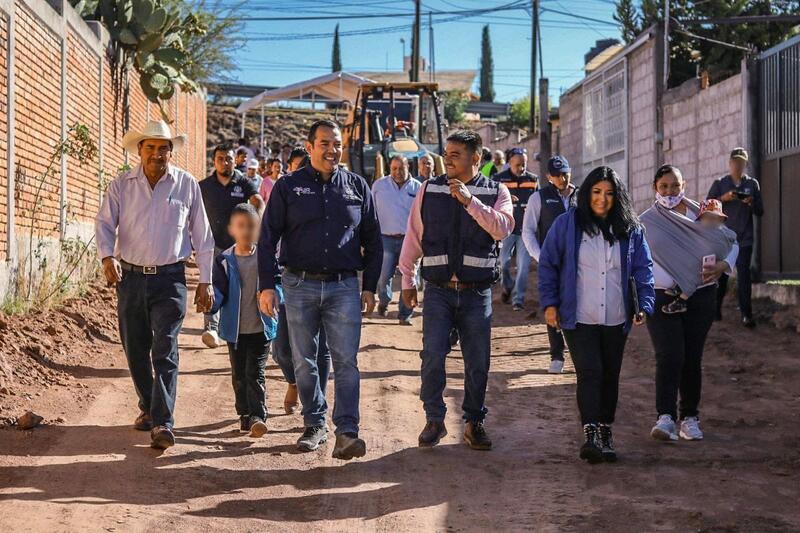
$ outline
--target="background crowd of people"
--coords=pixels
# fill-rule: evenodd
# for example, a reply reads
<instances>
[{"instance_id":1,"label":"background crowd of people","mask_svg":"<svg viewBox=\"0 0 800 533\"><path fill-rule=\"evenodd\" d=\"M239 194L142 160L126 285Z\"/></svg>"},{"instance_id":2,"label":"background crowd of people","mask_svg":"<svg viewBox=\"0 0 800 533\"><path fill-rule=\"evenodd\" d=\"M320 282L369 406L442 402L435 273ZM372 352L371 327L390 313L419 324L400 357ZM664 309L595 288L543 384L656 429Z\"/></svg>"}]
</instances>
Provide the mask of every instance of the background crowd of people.
<instances>
[{"instance_id":1,"label":"background crowd of people","mask_svg":"<svg viewBox=\"0 0 800 533\"><path fill-rule=\"evenodd\" d=\"M616 461L612 430L619 393L619 376L630 327L646 324L655 351L655 424L650 434L658 440L701 440L699 413L704 341L720 311L729 276L735 271L743 326L754 327L750 298L753 217L763 214L758 182L745 174L748 153L740 147L731 151L728 174L714 182L704 202L685 198L685 180L679 168L665 164L653 177L653 206L637 215L621 178L611 167L596 167L575 185L568 159L556 154L547 163L546 178L528 172L528 153L521 148L492 152L472 130L452 132L442 155L445 173L436 177L434 156L426 153L417 159L418 176L411 176L409 160L399 153L389 159L389 174L371 184L341 164L342 136L337 123L321 119L311 126L304 148L272 143L267 157L257 159L246 139L213 148L213 172L199 182L169 161L184 139L156 120L125 136L126 147L140 156L142 163L112 181L97 218L97 243L107 281L118 286L120 332L140 403L134 428L150 431L153 447L164 448L174 445L172 430L178 371L178 336L186 309L185 262L193 253L201 274L194 304L205 315L202 341L211 348L227 343L240 430L258 439L267 432L264 373L270 350L287 383L283 406L288 414L301 408L305 431L296 444L301 451L315 450L328 440L326 385L334 374L334 457L346 460L366 454L366 443L359 435L359 345L363 315L389 316L397 270L402 277L396 318L400 325L411 325L423 290L420 398L427 418L418 445L435 446L445 434L445 358L457 342L465 365L463 413L465 442L475 450L491 450L492 444L484 423L488 411L485 400L491 355L492 285L501 282L500 302L524 311L530 266L537 264L539 302L547 327L551 359L548 372L562 373L567 346L577 375L577 401L585 437L579 456L589 462Z\"/></svg>"}]
</instances>

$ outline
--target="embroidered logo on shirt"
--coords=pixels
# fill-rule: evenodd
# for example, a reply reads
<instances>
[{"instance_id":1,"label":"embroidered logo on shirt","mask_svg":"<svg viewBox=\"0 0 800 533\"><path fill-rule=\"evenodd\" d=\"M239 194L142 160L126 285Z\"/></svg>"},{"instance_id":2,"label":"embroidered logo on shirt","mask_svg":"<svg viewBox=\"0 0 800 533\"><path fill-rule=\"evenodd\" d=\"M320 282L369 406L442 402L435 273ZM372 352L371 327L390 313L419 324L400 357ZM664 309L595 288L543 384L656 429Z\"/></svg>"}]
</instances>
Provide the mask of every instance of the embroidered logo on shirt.
<instances>
[{"instance_id":1,"label":"embroidered logo on shirt","mask_svg":"<svg viewBox=\"0 0 800 533\"><path fill-rule=\"evenodd\" d=\"M546 199L546 203L560 203L560 201L555 199Z\"/></svg>"},{"instance_id":2,"label":"embroidered logo on shirt","mask_svg":"<svg viewBox=\"0 0 800 533\"><path fill-rule=\"evenodd\" d=\"M343 190L343 197L345 200L354 201L360 201L361 199L355 192L352 188L346 186Z\"/></svg>"},{"instance_id":3,"label":"embroidered logo on shirt","mask_svg":"<svg viewBox=\"0 0 800 533\"><path fill-rule=\"evenodd\" d=\"M297 186L292 189L295 194L299 196L300 195L311 195L316 194L308 187L303 187Z\"/></svg>"},{"instance_id":4,"label":"embroidered logo on shirt","mask_svg":"<svg viewBox=\"0 0 800 533\"><path fill-rule=\"evenodd\" d=\"M244 194L242 189L240 185L235 185L232 192L231 191L231 196L236 197L244 197Z\"/></svg>"}]
</instances>

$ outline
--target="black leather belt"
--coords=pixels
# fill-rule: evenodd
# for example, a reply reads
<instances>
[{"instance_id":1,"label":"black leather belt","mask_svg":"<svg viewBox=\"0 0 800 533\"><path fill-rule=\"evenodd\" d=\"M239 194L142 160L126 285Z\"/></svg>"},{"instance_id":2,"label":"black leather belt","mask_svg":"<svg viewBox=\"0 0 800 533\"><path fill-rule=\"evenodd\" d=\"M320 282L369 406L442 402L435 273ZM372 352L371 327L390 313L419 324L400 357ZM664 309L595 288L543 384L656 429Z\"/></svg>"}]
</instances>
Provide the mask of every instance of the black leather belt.
<instances>
[{"instance_id":1,"label":"black leather belt","mask_svg":"<svg viewBox=\"0 0 800 533\"><path fill-rule=\"evenodd\" d=\"M480 283L455 281L441 282L437 282L425 281L428 283L437 287L445 289L449 289L457 291L476 289L479 290L485 290L493 285L489 282L484 282Z\"/></svg>"},{"instance_id":2,"label":"black leather belt","mask_svg":"<svg viewBox=\"0 0 800 533\"><path fill-rule=\"evenodd\" d=\"M149 275L154 275L158 273L166 273L184 269L185 267L185 261L180 261L175 263L164 265L154 266L143 266L131 264L121 259L120 263L122 270L129 271Z\"/></svg>"},{"instance_id":3,"label":"black leather belt","mask_svg":"<svg viewBox=\"0 0 800 533\"><path fill-rule=\"evenodd\" d=\"M358 274L354 271L347 271L332 273L319 273L293 269L294 268L285 267L285 271L306 280L320 281L325 282L342 281L356 276Z\"/></svg>"},{"instance_id":4,"label":"black leather belt","mask_svg":"<svg viewBox=\"0 0 800 533\"><path fill-rule=\"evenodd\" d=\"M402 239L406 236L403 234L381 234L385 237L398 239Z\"/></svg>"}]
</instances>

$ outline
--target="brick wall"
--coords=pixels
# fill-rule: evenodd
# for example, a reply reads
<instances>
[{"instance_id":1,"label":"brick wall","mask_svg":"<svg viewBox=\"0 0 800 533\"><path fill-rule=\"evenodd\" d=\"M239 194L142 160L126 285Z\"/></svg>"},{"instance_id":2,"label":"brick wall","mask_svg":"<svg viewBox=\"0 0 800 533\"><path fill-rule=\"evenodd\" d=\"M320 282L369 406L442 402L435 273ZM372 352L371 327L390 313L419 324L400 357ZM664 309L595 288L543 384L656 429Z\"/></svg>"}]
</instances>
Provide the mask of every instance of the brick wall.
<instances>
[{"instance_id":1,"label":"brick wall","mask_svg":"<svg viewBox=\"0 0 800 533\"><path fill-rule=\"evenodd\" d=\"M7 256L6 238L7 232L7 213L8 205L6 192L8 183L8 168L7 164L8 152L7 134L8 130L8 112L9 108L7 94L8 80L5 75L0 75L0 260L5 260ZM4 12L0 12L0 43L6 43L8 36L8 17ZM0 73L5 73L7 68L7 51L5 46L0 46Z\"/></svg>"},{"instance_id":2,"label":"brick wall","mask_svg":"<svg viewBox=\"0 0 800 533\"><path fill-rule=\"evenodd\" d=\"M113 178L123 164L138 164L138 155L124 153L121 142L125 130L121 101L115 106L111 72L106 55L108 34L97 22L84 22L66 0L0 0L0 260L0 299L4 293L9 275L17 261L27 255L21 240L31 231L31 212L37 203L36 231L55 241L63 233L89 235L101 198L101 170L106 180ZM164 106L173 122L173 131L188 134L188 142L183 150L175 154L173 162L201 178L205 173L206 115L204 94L178 94ZM74 159L68 157L65 163L66 174L62 177L62 161L56 161L50 176L41 189L39 201L34 202L39 188L37 178L47 167L47 159L66 130L75 123L85 124L98 144L99 154L95 162L83 167ZM130 128L140 129L147 120L162 117L157 106L147 101L139 87L136 73L132 72L130 78ZM8 102L9 65L13 60L12 99ZM9 182L13 185L13 210L7 192ZM13 135L13 159L8 146L9 132Z\"/></svg>"},{"instance_id":3,"label":"brick wall","mask_svg":"<svg viewBox=\"0 0 800 533\"><path fill-rule=\"evenodd\" d=\"M742 77L740 73L702 91L692 80L683 86L667 92L664 97L664 161L680 168L686 181L686 192L689 197L700 200L704 199L713 180L727 172L726 166L731 148L745 144L745 131L743 126Z\"/></svg>"}]
</instances>

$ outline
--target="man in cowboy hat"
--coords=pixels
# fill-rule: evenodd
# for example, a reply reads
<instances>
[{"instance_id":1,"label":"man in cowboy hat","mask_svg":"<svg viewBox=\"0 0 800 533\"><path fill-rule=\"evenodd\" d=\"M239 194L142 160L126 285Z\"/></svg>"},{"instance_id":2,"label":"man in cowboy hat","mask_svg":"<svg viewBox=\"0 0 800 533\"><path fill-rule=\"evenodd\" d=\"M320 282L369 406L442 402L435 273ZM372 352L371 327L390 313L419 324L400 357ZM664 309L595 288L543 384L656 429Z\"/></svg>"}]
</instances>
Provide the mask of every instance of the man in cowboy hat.
<instances>
[{"instance_id":1,"label":"man in cowboy hat","mask_svg":"<svg viewBox=\"0 0 800 533\"><path fill-rule=\"evenodd\" d=\"M172 430L178 371L178 335L185 315L187 290L184 264L194 249L199 270L199 280L194 299L198 313L209 311L213 303L213 290L210 285L213 261L214 243L198 183L188 172L170 164L172 153L184 145L185 135L173 136L168 125L162 121L149 121L142 131L130 131L123 138L124 149L139 154L140 164L118 176L109 185L95 223L97 247L107 281L117 287L120 336L139 401L140 413L134 424L135 429L151 432L151 447L165 449L175 444Z\"/></svg>"}]
</instances>

